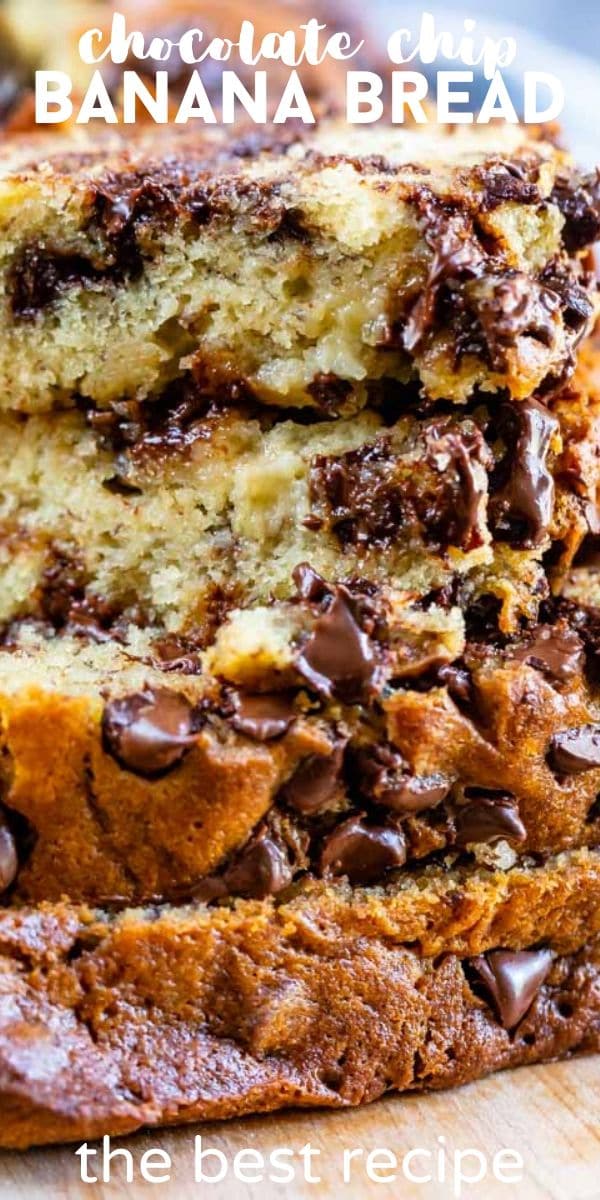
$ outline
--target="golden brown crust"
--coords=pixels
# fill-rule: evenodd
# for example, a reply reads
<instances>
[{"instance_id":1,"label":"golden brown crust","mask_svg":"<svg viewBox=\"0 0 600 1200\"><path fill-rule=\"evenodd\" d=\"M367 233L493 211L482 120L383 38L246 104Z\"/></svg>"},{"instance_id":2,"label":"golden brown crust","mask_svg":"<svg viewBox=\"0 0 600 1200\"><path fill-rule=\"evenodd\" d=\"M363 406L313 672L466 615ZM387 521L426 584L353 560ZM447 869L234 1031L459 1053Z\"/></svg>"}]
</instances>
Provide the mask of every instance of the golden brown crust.
<instances>
[{"instance_id":1,"label":"golden brown crust","mask_svg":"<svg viewBox=\"0 0 600 1200\"><path fill-rule=\"evenodd\" d=\"M0 1021L0 1145L13 1147L128 1132L144 1126L218 1118L294 1105L346 1106L371 1101L388 1089L438 1088L461 1083L497 1069L600 1048L600 952L594 934L600 923L600 879L574 863L531 872L513 889L510 877L466 882L463 901L470 898L469 921L456 915L446 895L438 927L446 950L440 958L422 957L404 943L411 924L394 921L395 905L408 912L415 898L357 895L350 899L315 895L275 911L269 903L240 905L235 912L184 911L126 915L115 923L81 910L65 907L7 911L0 920L0 992L11 999ZM554 954L530 995L531 1005L509 1032L477 981L477 960L463 958L519 941L527 926L533 939L549 944ZM571 911L573 889L586 898L574 926L562 925L563 906ZM387 930L381 931L381 913L386 912Z\"/></svg>"}]
</instances>

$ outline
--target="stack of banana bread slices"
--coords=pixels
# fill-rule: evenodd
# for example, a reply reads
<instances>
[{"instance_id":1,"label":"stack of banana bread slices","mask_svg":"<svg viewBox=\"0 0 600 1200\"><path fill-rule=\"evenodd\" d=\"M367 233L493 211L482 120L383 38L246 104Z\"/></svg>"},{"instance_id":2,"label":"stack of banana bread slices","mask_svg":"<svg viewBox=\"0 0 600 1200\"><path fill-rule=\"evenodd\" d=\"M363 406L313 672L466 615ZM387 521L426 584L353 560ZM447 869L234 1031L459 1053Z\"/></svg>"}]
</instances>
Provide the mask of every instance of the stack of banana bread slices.
<instances>
[{"instance_id":1,"label":"stack of banana bread slices","mask_svg":"<svg viewBox=\"0 0 600 1200\"><path fill-rule=\"evenodd\" d=\"M600 1049L600 589L594 555L600 533L600 350L593 341L597 297L591 246L600 232L600 186L553 145L519 128L357 129L326 122L309 131L82 133L6 140L0 151L0 577L0 1144L17 1147L297 1105L347 1106L395 1089L441 1088L499 1068Z\"/></svg>"}]
</instances>

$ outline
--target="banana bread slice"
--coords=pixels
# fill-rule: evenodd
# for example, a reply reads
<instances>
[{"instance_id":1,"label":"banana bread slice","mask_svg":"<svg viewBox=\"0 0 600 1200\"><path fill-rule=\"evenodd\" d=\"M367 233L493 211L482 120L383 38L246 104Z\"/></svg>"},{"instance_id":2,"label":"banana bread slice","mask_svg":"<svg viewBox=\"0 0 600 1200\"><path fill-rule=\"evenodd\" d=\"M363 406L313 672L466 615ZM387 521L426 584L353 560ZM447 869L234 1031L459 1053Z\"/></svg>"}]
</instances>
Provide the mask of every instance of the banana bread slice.
<instances>
[{"instance_id":1,"label":"banana bread slice","mask_svg":"<svg viewBox=\"0 0 600 1200\"><path fill-rule=\"evenodd\" d=\"M522 399L555 388L572 370L574 351L592 322L596 288L587 248L599 229L597 181L577 174L564 153L513 126L363 128L325 121L312 130L254 130L251 136L212 127L204 132L84 133L6 139L0 150L0 286L4 314L0 334L0 394L3 407L40 412L81 397L103 408L127 398L160 397L174 378L188 377L208 395L253 397L272 405L352 412L388 380L415 380L429 398L463 402L480 389Z\"/></svg>"},{"instance_id":2,"label":"banana bread slice","mask_svg":"<svg viewBox=\"0 0 600 1200\"><path fill-rule=\"evenodd\" d=\"M449 1087L499 1069L600 1049L600 877L598 856L578 854L534 868L507 871L426 872L408 883L370 890L317 885L285 903L244 901L225 909L188 908L132 911L116 917L67 905L5 910L0 918L0 1146L17 1147L128 1132L144 1127L227 1117L293 1106L343 1107L368 1102L388 1091Z\"/></svg>"},{"instance_id":3,"label":"banana bread slice","mask_svg":"<svg viewBox=\"0 0 600 1200\"><path fill-rule=\"evenodd\" d=\"M184 388L173 407L135 401L119 405L119 413L67 412L28 417L0 412L0 626L25 617L48 620L57 630L94 619L104 632L130 624L158 626L206 651L234 611L238 626L290 621L289 603L295 594L294 569L304 560L332 583L359 578L418 603L439 594L452 595L458 623L484 601L499 606L499 627L506 634L537 618L550 584L557 590L595 519L600 470L596 449L600 432L599 349L594 341L584 345L573 381L546 405L532 398L520 404L477 402L470 411L424 413L416 406L398 418L384 408L367 408L353 417L310 422L272 418L256 407L223 410Z\"/></svg>"},{"instance_id":4,"label":"banana bread slice","mask_svg":"<svg viewBox=\"0 0 600 1200\"><path fill-rule=\"evenodd\" d=\"M535 862L566 849L600 844L600 709L597 682L599 636L597 616L556 617L510 638L489 635L452 649L440 634L384 650L357 623L372 611L371 600L338 587L307 606L313 623L285 680L259 689L201 672L194 657L163 661L141 633L137 645L57 635L48 639L27 625L0 652L0 890L6 902L72 899L113 906L196 897L216 902L228 897L283 895L303 880L348 878L355 884L409 876L422 863L450 867L475 861L491 869Z\"/></svg>"}]
</instances>

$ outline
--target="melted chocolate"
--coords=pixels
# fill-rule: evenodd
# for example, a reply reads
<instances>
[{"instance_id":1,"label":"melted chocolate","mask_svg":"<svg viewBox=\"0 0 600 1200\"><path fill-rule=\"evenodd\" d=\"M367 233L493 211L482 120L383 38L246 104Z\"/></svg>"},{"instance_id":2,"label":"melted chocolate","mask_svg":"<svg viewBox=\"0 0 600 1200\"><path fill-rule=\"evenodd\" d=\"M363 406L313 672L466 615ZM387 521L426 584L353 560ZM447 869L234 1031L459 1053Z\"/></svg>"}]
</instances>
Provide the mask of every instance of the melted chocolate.
<instances>
[{"instance_id":1,"label":"melted chocolate","mask_svg":"<svg viewBox=\"0 0 600 1200\"><path fill-rule=\"evenodd\" d=\"M152 642L152 665L167 673L172 672L187 675L197 675L202 674L201 647L195 638L175 635L163 635Z\"/></svg>"},{"instance_id":2,"label":"melted chocolate","mask_svg":"<svg viewBox=\"0 0 600 1200\"><path fill-rule=\"evenodd\" d=\"M117 283L136 279L143 271L144 257L138 241L138 230L150 222L163 225L173 221L178 211L178 195L188 176L175 161L163 164L160 180L155 180L140 173L121 174L113 176L109 172L99 182L94 184L90 199L90 213L89 224L92 231L101 231L106 239L110 262L104 270Z\"/></svg>"},{"instance_id":3,"label":"melted chocolate","mask_svg":"<svg viewBox=\"0 0 600 1200\"><path fill-rule=\"evenodd\" d=\"M461 429L454 432L452 424L446 421L431 424L427 433L427 461L436 468L448 491L447 512L434 518L433 527L434 536L445 544L458 546L465 551L470 551L482 545L484 540L484 504L487 492L485 481L477 477L476 466L491 468L493 460L480 432L476 430L468 431ZM456 479L456 486L451 491L448 485L452 472ZM426 515L421 513L421 518L427 529Z\"/></svg>"},{"instance_id":4,"label":"melted chocolate","mask_svg":"<svg viewBox=\"0 0 600 1200\"><path fill-rule=\"evenodd\" d=\"M529 204L541 201L536 181L527 177L526 170L498 160L479 170L485 194L471 211L458 209L434 196L422 185L414 200L420 212L422 233L434 254L425 287L421 289L403 325L402 346L411 354L418 350L438 324L448 326L454 333L456 358L471 352L484 358L494 370L506 370L508 352L521 337L532 337L549 347L555 342L562 291L550 276L538 280L507 266L501 249L479 225L478 212L507 201ZM537 165L532 166L537 179Z\"/></svg>"},{"instance_id":5,"label":"melted chocolate","mask_svg":"<svg viewBox=\"0 0 600 1200\"><path fill-rule=\"evenodd\" d=\"M293 702L293 697L283 694L270 694L252 695L240 693L231 693L230 698L234 708L231 723L236 731L258 742L268 742L283 736L288 730L298 715Z\"/></svg>"},{"instance_id":6,"label":"melted chocolate","mask_svg":"<svg viewBox=\"0 0 600 1200\"><path fill-rule=\"evenodd\" d=\"M600 236L600 172L598 169L590 174L557 179L550 200L558 206L565 219L563 234L563 241L568 251L574 253L597 241Z\"/></svg>"},{"instance_id":7,"label":"melted chocolate","mask_svg":"<svg viewBox=\"0 0 600 1200\"><path fill-rule=\"evenodd\" d=\"M375 803L398 813L405 814L415 813L434 808L446 798L450 790L451 783L440 774L424 777L410 775L402 756L392 746L376 744L362 749L355 755L361 794Z\"/></svg>"},{"instance_id":8,"label":"melted chocolate","mask_svg":"<svg viewBox=\"0 0 600 1200\"><path fill-rule=\"evenodd\" d=\"M437 669L435 682L446 687L451 698L458 704L470 704L473 697L473 685L471 673L464 665L456 663L452 664L444 664Z\"/></svg>"},{"instance_id":9,"label":"melted chocolate","mask_svg":"<svg viewBox=\"0 0 600 1200\"><path fill-rule=\"evenodd\" d=\"M326 597L333 595L333 590L317 572L307 563L301 563L293 570L292 577L297 589L299 599L315 604L321 604Z\"/></svg>"},{"instance_id":10,"label":"melted chocolate","mask_svg":"<svg viewBox=\"0 0 600 1200\"><path fill-rule=\"evenodd\" d=\"M562 774L576 774L600 767L600 724L590 724L583 726L569 729L554 735L550 743L549 758L550 765L558 772Z\"/></svg>"},{"instance_id":11,"label":"melted chocolate","mask_svg":"<svg viewBox=\"0 0 600 1200\"><path fill-rule=\"evenodd\" d=\"M567 329L572 332L571 349L575 349L590 330L594 313L594 307L587 290L590 285L590 275L578 261L566 263L554 260L545 267L539 280L558 298L563 311L563 317ZM566 376L568 377L574 364L572 358L566 365Z\"/></svg>"},{"instance_id":12,"label":"melted chocolate","mask_svg":"<svg viewBox=\"0 0 600 1200\"><path fill-rule=\"evenodd\" d=\"M250 840L224 874L223 881L226 889L230 894L262 899L280 892L292 882L294 872L285 843L269 830L268 826L263 826Z\"/></svg>"},{"instance_id":13,"label":"melted chocolate","mask_svg":"<svg viewBox=\"0 0 600 1200\"><path fill-rule=\"evenodd\" d=\"M399 783L397 788L383 793L379 802L385 807L401 814L411 814L418 813L435 808L447 797L451 786L448 781L441 773L428 776L406 776L403 781Z\"/></svg>"},{"instance_id":14,"label":"melted chocolate","mask_svg":"<svg viewBox=\"0 0 600 1200\"><path fill-rule=\"evenodd\" d=\"M516 1027L527 1013L549 973L553 962L552 952L545 949L540 950L512 952L507 950L496 950L470 960L468 966L494 1008L504 1028L510 1032Z\"/></svg>"},{"instance_id":15,"label":"melted chocolate","mask_svg":"<svg viewBox=\"0 0 600 1200\"><path fill-rule=\"evenodd\" d=\"M77 559L54 549L50 563L43 571L39 594L39 605L42 618L50 623L56 632L65 631L74 636L81 636L100 643L112 640L118 641L121 636L120 619L122 615L114 604L110 603L101 596L88 592L85 568ZM143 614L133 611L130 618L140 625L144 624Z\"/></svg>"},{"instance_id":16,"label":"melted chocolate","mask_svg":"<svg viewBox=\"0 0 600 1200\"><path fill-rule=\"evenodd\" d=\"M519 814L518 806L513 796L503 796L493 797L479 794L457 810L455 817L455 843L462 848L472 844L493 844L502 840L520 843L526 841L527 833Z\"/></svg>"},{"instance_id":17,"label":"melted chocolate","mask_svg":"<svg viewBox=\"0 0 600 1200\"><path fill-rule=\"evenodd\" d=\"M506 479L492 498L490 512L495 534L498 538L520 546L536 546L543 540L552 520L555 489L554 481L547 462L552 439L558 428L558 421L538 401L530 400L512 406L504 411L505 434L508 450L499 474Z\"/></svg>"},{"instance_id":18,"label":"melted chocolate","mask_svg":"<svg viewBox=\"0 0 600 1200\"><path fill-rule=\"evenodd\" d=\"M541 625L532 631L530 642L511 653L514 659L528 663L558 682L567 682L581 673L584 663L584 649L582 641L578 634L563 623L557 626Z\"/></svg>"},{"instance_id":19,"label":"melted chocolate","mask_svg":"<svg viewBox=\"0 0 600 1200\"><path fill-rule=\"evenodd\" d=\"M51 622L55 629L61 629L67 624L73 605L84 601L86 579L84 567L78 560L56 551L51 562L42 573L40 607L44 618Z\"/></svg>"},{"instance_id":20,"label":"melted chocolate","mask_svg":"<svg viewBox=\"0 0 600 1200\"><path fill-rule=\"evenodd\" d=\"M438 303L445 288L455 293L466 280L477 278L485 268L485 254L473 233L472 225L466 213L454 212L426 188L422 186L416 198L421 215L422 234L434 254L425 286L420 293L404 326L402 341L405 350L412 354L418 349L435 324Z\"/></svg>"},{"instance_id":21,"label":"melted chocolate","mask_svg":"<svg viewBox=\"0 0 600 1200\"><path fill-rule=\"evenodd\" d=\"M222 415L210 394L210 388L205 389L198 380L188 375L169 384L160 397L144 402L134 399L116 402L109 411L86 411L86 419L97 436L100 445L118 454L120 470L116 478L122 489L136 488L135 479L128 478L133 462L150 460L160 460L175 453L182 454L197 442L210 439L214 422Z\"/></svg>"},{"instance_id":22,"label":"melted chocolate","mask_svg":"<svg viewBox=\"0 0 600 1200\"><path fill-rule=\"evenodd\" d=\"M555 290L536 281L521 273L510 271L498 278L488 277L481 283L481 294L473 297L479 322L484 335L491 367L501 371L505 369L507 351L513 347L519 338L526 336L534 338L549 348L556 338L557 320L560 302Z\"/></svg>"},{"instance_id":23,"label":"melted chocolate","mask_svg":"<svg viewBox=\"0 0 600 1200\"><path fill-rule=\"evenodd\" d=\"M531 163L532 177L530 177L525 163L517 164L502 160L498 160L485 165L479 172L484 192L482 207L488 211L506 203L515 203L528 205L540 203L541 197L538 185L539 169L537 163Z\"/></svg>"},{"instance_id":24,"label":"melted chocolate","mask_svg":"<svg viewBox=\"0 0 600 1200\"><path fill-rule=\"evenodd\" d=\"M353 816L333 830L324 843L320 862L322 874L346 877L353 883L370 883L381 879L388 871L401 867L406 862L406 841L402 830L392 825L369 825L362 816Z\"/></svg>"},{"instance_id":25,"label":"melted chocolate","mask_svg":"<svg viewBox=\"0 0 600 1200\"><path fill-rule=\"evenodd\" d=\"M70 287L102 281L107 273L93 265L90 261L79 255L47 250L40 245L32 244L24 248L10 269L8 285L13 315L22 320L33 320L39 313L52 304Z\"/></svg>"},{"instance_id":26,"label":"melted chocolate","mask_svg":"<svg viewBox=\"0 0 600 1200\"><path fill-rule=\"evenodd\" d=\"M164 774L178 765L195 743L193 709L187 699L178 693L164 689L147 688L144 692L111 701L105 707L102 725L105 749L126 769L145 778L154 778Z\"/></svg>"},{"instance_id":27,"label":"melted chocolate","mask_svg":"<svg viewBox=\"0 0 600 1200\"><path fill-rule=\"evenodd\" d=\"M574 560L574 567L584 566L590 568L596 569L600 567L600 528L592 527L590 533L586 535L578 550ZM597 525L599 513L594 512L594 526Z\"/></svg>"},{"instance_id":28,"label":"melted chocolate","mask_svg":"<svg viewBox=\"0 0 600 1200\"><path fill-rule=\"evenodd\" d=\"M302 762L280 792L280 799L302 816L313 816L327 810L329 804L336 795L341 783L344 754L346 740L340 739L331 748L331 753L327 755L312 755Z\"/></svg>"},{"instance_id":29,"label":"melted chocolate","mask_svg":"<svg viewBox=\"0 0 600 1200\"><path fill-rule=\"evenodd\" d=\"M394 450L390 436L380 437L376 442L338 456L319 456L313 461L310 478L310 494L313 511L305 524L313 531L326 526L334 532L343 546L365 547L393 545L401 530L407 535L419 536L436 545L456 545L468 551L482 544L486 477L477 467L492 468L493 459L478 427L441 418L419 428L419 462Z\"/></svg>"},{"instance_id":30,"label":"melted chocolate","mask_svg":"<svg viewBox=\"0 0 600 1200\"><path fill-rule=\"evenodd\" d=\"M9 276L9 290L14 316L29 321L54 303L70 288L115 285L134 280L141 275L144 267L144 255L138 239L138 231L150 221L161 224L172 221L177 211L176 196L184 184L175 164L165 163L162 168L161 181L157 182L143 175L132 173L113 177L109 174L93 186L90 193L88 227L93 234L103 235L105 246L94 260L32 242L22 249L12 265Z\"/></svg>"},{"instance_id":31,"label":"melted chocolate","mask_svg":"<svg viewBox=\"0 0 600 1200\"><path fill-rule=\"evenodd\" d=\"M352 597L346 587L338 586L329 607L317 618L312 633L301 649L296 660L296 668L308 685L318 693L329 698L336 696L349 702L360 698L373 684L377 665L374 647L368 635L363 631L355 618Z\"/></svg>"},{"instance_id":32,"label":"melted chocolate","mask_svg":"<svg viewBox=\"0 0 600 1200\"><path fill-rule=\"evenodd\" d=\"M343 545L388 545L409 519L400 484L395 477L395 459L388 439L383 438L374 444L365 446L337 457L318 456L313 460L310 478L310 497L315 510L308 519L310 529L319 529L328 524Z\"/></svg>"},{"instance_id":33,"label":"melted chocolate","mask_svg":"<svg viewBox=\"0 0 600 1200\"><path fill-rule=\"evenodd\" d=\"M336 413L343 406L345 401L352 395L353 385L349 382L332 373L322 374L317 375L307 389L308 394L315 400L318 408L325 413Z\"/></svg>"},{"instance_id":34,"label":"melted chocolate","mask_svg":"<svg viewBox=\"0 0 600 1200\"><path fill-rule=\"evenodd\" d=\"M167 163L163 167L161 183L135 173L113 177L109 173L90 190L88 226L93 233L104 235L105 247L94 260L34 242L26 245L13 262L9 275L9 289L14 316L29 321L59 299L64 292L73 287L116 285L139 278L144 268L144 255L138 240L138 230L149 221L162 223L173 218L177 211L175 197L182 184L175 167Z\"/></svg>"},{"instance_id":35,"label":"melted chocolate","mask_svg":"<svg viewBox=\"0 0 600 1200\"><path fill-rule=\"evenodd\" d=\"M594 683L600 682L600 609L592 605L579 605L571 601L562 598L553 603L547 614L548 619L558 620L577 633L582 640L585 650L586 672Z\"/></svg>"}]
</instances>

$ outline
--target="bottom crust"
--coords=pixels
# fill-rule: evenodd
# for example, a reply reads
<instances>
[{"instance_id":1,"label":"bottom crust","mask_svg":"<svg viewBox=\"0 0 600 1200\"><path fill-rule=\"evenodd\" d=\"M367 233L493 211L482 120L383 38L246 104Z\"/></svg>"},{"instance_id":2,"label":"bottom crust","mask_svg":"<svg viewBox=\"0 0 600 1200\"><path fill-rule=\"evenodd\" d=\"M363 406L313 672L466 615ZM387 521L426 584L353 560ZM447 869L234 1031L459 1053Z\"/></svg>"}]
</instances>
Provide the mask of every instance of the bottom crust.
<instances>
[{"instance_id":1,"label":"bottom crust","mask_svg":"<svg viewBox=\"0 0 600 1200\"><path fill-rule=\"evenodd\" d=\"M209 910L202 906L131 911L116 917L69 905L7 910L0 916L0 1146L11 1148L128 1133L145 1127L235 1116L293 1106L344 1107L369 1102L389 1090L438 1089L468 1082L495 1070L600 1050L600 902L597 889L585 890L586 862L501 876L471 875L450 888L434 878L419 905L417 887L373 890L318 888L280 907L268 900ZM567 897L566 878L574 871L578 879L579 921ZM533 894L544 877L547 885L544 899Z\"/></svg>"}]
</instances>

